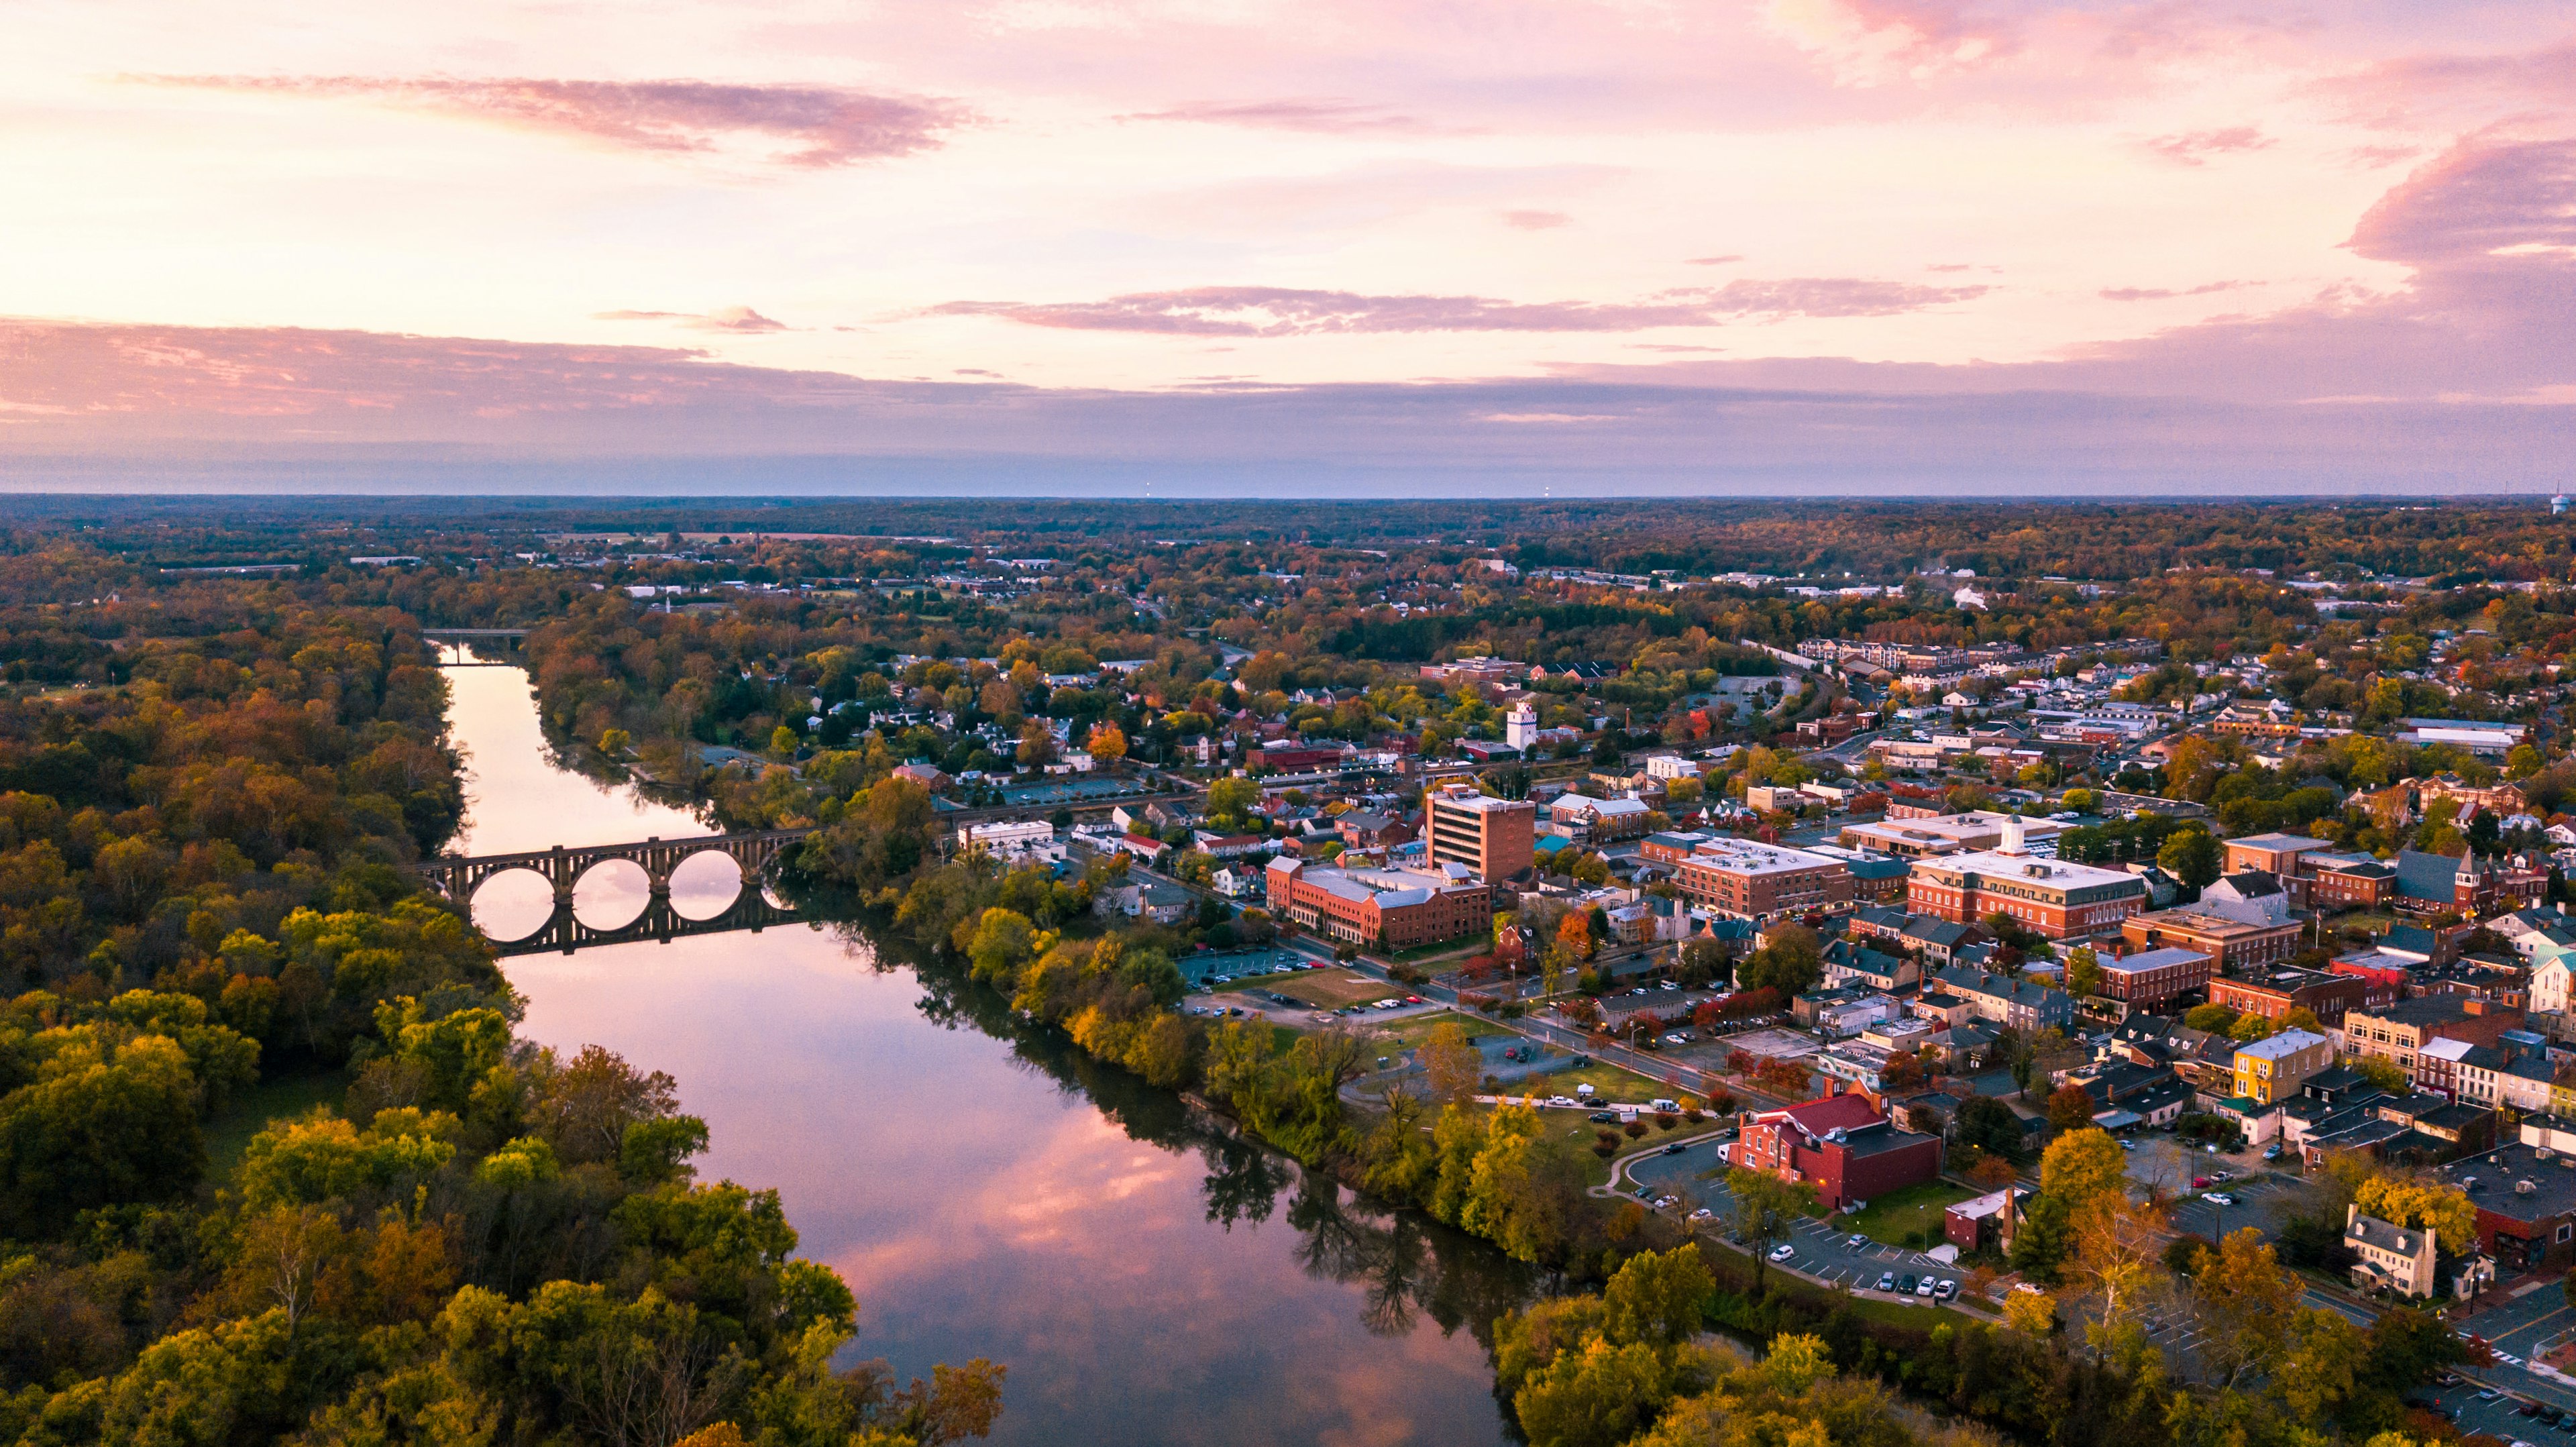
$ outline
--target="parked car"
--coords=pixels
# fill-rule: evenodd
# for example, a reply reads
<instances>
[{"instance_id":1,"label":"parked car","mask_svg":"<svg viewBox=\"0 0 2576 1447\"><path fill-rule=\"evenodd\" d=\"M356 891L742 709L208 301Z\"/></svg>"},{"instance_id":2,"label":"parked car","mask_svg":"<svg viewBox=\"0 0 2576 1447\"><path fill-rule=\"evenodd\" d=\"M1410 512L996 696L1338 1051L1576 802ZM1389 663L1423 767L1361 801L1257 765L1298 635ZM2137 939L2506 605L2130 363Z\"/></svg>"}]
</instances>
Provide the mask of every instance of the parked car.
<instances>
[{"instance_id":1,"label":"parked car","mask_svg":"<svg viewBox=\"0 0 2576 1447\"><path fill-rule=\"evenodd\" d=\"M2228 1193L2210 1192L2203 1198L2215 1205L2222 1207L2233 1207L2236 1203L2235 1198Z\"/></svg>"},{"instance_id":2,"label":"parked car","mask_svg":"<svg viewBox=\"0 0 2576 1447\"><path fill-rule=\"evenodd\" d=\"M1917 1295L1921 1297L1930 1297L1934 1295L1936 1290L1936 1283L1934 1279L1927 1276L1921 1280L1917 1289Z\"/></svg>"},{"instance_id":3,"label":"parked car","mask_svg":"<svg viewBox=\"0 0 2576 1447\"><path fill-rule=\"evenodd\" d=\"M1870 1243L1870 1238L1860 1233L1854 1233L1847 1237L1845 1244L1848 1249L1858 1250L1866 1248Z\"/></svg>"},{"instance_id":4,"label":"parked car","mask_svg":"<svg viewBox=\"0 0 2576 1447\"><path fill-rule=\"evenodd\" d=\"M1795 1253L1795 1247L1790 1244L1784 1243L1774 1248L1769 1254L1769 1259L1774 1262L1781 1262L1790 1259Z\"/></svg>"},{"instance_id":5,"label":"parked car","mask_svg":"<svg viewBox=\"0 0 2576 1447\"><path fill-rule=\"evenodd\" d=\"M2209 1176L2194 1176L2192 1180L2192 1190L2205 1190L2214 1183Z\"/></svg>"},{"instance_id":6,"label":"parked car","mask_svg":"<svg viewBox=\"0 0 2576 1447\"><path fill-rule=\"evenodd\" d=\"M1875 1289L1882 1292L1892 1291L1896 1282L1896 1274L1892 1271L1882 1273L1876 1284Z\"/></svg>"},{"instance_id":7,"label":"parked car","mask_svg":"<svg viewBox=\"0 0 2576 1447\"><path fill-rule=\"evenodd\" d=\"M1935 1293L1936 1299L1949 1300L1957 1294L1958 1288L1956 1281L1944 1279L1939 1283Z\"/></svg>"},{"instance_id":8,"label":"parked car","mask_svg":"<svg viewBox=\"0 0 2576 1447\"><path fill-rule=\"evenodd\" d=\"M1590 1122L1598 1124L1617 1124L1619 1120L1617 1112L1604 1110L1592 1112L1588 1118Z\"/></svg>"},{"instance_id":9,"label":"parked car","mask_svg":"<svg viewBox=\"0 0 2576 1447\"><path fill-rule=\"evenodd\" d=\"M1910 1274L1900 1277L1896 1290L1899 1294L1908 1295L1912 1294L1917 1284L1918 1278Z\"/></svg>"},{"instance_id":10,"label":"parked car","mask_svg":"<svg viewBox=\"0 0 2576 1447\"><path fill-rule=\"evenodd\" d=\"M1676 1142L1666 1145L1661 1153L1668 1156L1682 1154L1687 1148L1686 1143Z\"/></svg>"},{"instance_id":11,"label":"parked car","mask_svg":"<svg viewBox=\"0 0 2576 1447\"><path fill-rule=\"evenodd\" d=\"M1710 1207L1700 1207L1691 1212L1688 1219L1695 1221L1704 1221L1712 1218L1715 1213Z\"/></svg>"}]
</instances>

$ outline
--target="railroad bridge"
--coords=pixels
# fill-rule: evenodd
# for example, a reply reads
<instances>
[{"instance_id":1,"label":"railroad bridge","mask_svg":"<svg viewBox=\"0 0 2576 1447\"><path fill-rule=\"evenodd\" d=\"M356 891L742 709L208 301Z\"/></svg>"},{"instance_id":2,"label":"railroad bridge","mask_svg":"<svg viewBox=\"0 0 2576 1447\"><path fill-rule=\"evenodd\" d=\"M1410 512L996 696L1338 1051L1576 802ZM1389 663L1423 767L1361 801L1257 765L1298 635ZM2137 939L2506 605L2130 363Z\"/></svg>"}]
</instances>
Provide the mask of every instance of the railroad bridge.
<instances>
[{"instance_id":1,"label":"railroad bridge","mask_svg":"<svg viewBox=\"0 0 2576 1447\"><path fill-rule=\"evenodd\" d=\"M755 897L787 846L809 835L812 829L787 829L664 840L656 836L645 841L471 857L443 856L419 862L412 868L427 883L459 906L469 905L476 891L493 876L524 869L548 881L559 913L569 913L576 884L591 868L621 859L639 865L647 877L651 899L646 911L649 916L656 907L667 909L673 872L685 861L702 853L721 853L734 860L742 880L742 898Z\"/></svg>"}]
</instances>

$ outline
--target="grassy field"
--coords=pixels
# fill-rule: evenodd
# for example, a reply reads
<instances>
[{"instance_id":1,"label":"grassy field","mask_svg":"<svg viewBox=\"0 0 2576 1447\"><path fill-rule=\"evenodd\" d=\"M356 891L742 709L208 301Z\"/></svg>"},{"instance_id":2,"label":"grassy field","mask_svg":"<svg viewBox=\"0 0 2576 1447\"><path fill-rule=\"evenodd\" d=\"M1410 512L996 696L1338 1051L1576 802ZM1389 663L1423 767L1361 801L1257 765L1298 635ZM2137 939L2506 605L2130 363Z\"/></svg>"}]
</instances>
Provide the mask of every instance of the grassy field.
<instances>
[{"instance_id":1,"label":"grassy field","mask_svg":"<svg viewBox=\"0 0 2576 1447\"><path fill-rule=\"evenodd\" d=\"M337 1105L347 1091L347 1080L336 1071L317 1075L301 1075L263 1081L240 1093L203 1126L209 1165L209 1179L229 1183L253 1137L273 1121L303 1116L317 1105Z\"/></svg>"},{"instance_id":2,"label":"grassy field","mask_svg":"<svg viewBox=\"0 0 2576 1447\"><path fill-rule=\"evenodd\" d=\"M1411 1048L1421 1043L1438 1025L1455 1023L1472 1039L1508 1033L1492 1022L1456 1011L1444 1010L1429 1014L1403 1018L1380 1028L1379 1036L1400 1048Z\"/></svg>"},{"instance_id":3,"label":"grassy field","mask_svg":"<svg viewBox=\"0 0 2576 1447\"><path fill-rule=\"evenodd\" d=\"M1897 1190L1871 1200L1866 1210L1843 1219L1848 1229L1885 1244L1923 1248L1939 1244L1944 1209L1951 1204L1973 1198L1977 1193L1969 1188L1935 1180Z\"/></svg>"},{"instance_id":4,"label":"grassy field","mask_svg":"<svg viewBox=\"0 0 2576 1447\"><path fill-rule=\"evenodd\" d=\"M1507 1088L1517 1091L1524 1089L1534 1091L1543 1097L1556 1094L1577 1095L1577 1085L1591 1084L1600 1099L1642 1104L1658 1097L1681 1098L1671 1088L1628 1071L1596 1062L1588 1066L1549 1073L1524 1086L1516 1082Z\"/></svg>"},{"instance_id":5,"label":"grassy field","mask_svg":"<svg viewBox=\"0 0 2576 1447\"><path fill-rule=\"evenodd\" d=\"M1262 977L1238 980L1214 993L1218 996L1249 989L1271 990L1287 995L1311 1008L1326 1009L1396 997L1409 993L1402 987L1338 968L1318 971L1306 970L1286 971Z\"/></svg>"}]
</instances>

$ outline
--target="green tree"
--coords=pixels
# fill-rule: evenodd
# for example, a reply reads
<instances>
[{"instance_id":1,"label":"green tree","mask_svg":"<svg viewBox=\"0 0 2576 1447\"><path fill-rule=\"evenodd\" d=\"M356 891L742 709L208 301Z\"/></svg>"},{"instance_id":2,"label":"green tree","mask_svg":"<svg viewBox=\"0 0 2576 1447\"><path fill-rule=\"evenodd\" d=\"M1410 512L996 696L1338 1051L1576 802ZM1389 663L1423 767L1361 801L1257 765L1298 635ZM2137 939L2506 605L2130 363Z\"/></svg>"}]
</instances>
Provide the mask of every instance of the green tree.
<instances>
[{"instance_id":1,"label":"green tree","mask_svg":"<svg viewBox=\"0 0 2576 1447\"><path fill-rule=\"evenodd\" d=\"M1773 925L1766 933L1766 942L1737 968L1737 987L1743 990L1774 989L1786 1000L1813 989L1822 977L1822 948L1814 932L1796 924Z\"/></svg>"},{"instance_id":2,"label":"green tree","mask_svg":"<svg viewBox=\"0 0 2576 1447\"><path fill-rule=\"evenodd\" d=\"M1704 1328L1704 1307L1716 1284L1696 1244L1685 1244L1662 1253L1643 1252L1625 1262L1606 1285L1603 1296L1603 1331L1614 1343L1671 1347L1689 1340Z\"/></svg>"},{"instance_id":3,"label":"green tree","mask_svg":"<svg viewBox=\"0 0 2576 1447\"><path fill-rule=\"evenodd\" d=\"M1794 1223L1812 1207L1817 1197L1814 1185L1803 1181L1787 1181L1774 1174L1738 1166L1729 1169L1724 1181L1732 1199L1732 1217L1735 1233L1756 1251L1757 1280L1767 1268L1768 1247L1787 1236Z\"/></svg>"},{"instance_id":4,"label":"green tree","mask_svg":"<svg viewBox=\"0 0 2576 1447\"><path fill-rule=\"evenodd\" d=\"M2220 875L2223 850L2219 840L2205 828L2187 826L2170 836L2158 850L2156 858L2159 867L2185 885L2198 889L2216 882Z\"/></svg>"},{"instance_id":5,"label":"green tree","mask_svg":"<svg viewBox=\"0 0 2576 1447\"><path fill-rule=\"evenodd\" d=\"M8 1233L25 1240L61 1231L80 1211L131 1202L158 1202L181 1197L194 1188L205 1167L195 1085L180 1047L164 1036L137 1036L103 1057L61 1062L61 1072L0 1096L0 1207Z\"/></svg>"},{"instance_id":6,"label":"green tree","mask_svg":"<svg viewBox=\"0 0 2576 1447\"><path fill-rule=\"evenodd\" d=\"M1251 779L1231 776L1214 780L1207 789L1206 806L1211 823L1228 832L1240 832L1248 827L1252 808L1260 802L1262 795L1261 785Z\"/></svg>"},{"instance_id":7,"label":"green tree","mask_svg":"<svg viewBox=\"0 0 2576 1447\"><path fill-rule=\"evenodd\" d=\"M2101 993L2104 976L2098 956L2090 945L2078 947L2068 955L2066 981L2069 992L2080 999L2096 996Z\"/></svg>"}]
</instances>

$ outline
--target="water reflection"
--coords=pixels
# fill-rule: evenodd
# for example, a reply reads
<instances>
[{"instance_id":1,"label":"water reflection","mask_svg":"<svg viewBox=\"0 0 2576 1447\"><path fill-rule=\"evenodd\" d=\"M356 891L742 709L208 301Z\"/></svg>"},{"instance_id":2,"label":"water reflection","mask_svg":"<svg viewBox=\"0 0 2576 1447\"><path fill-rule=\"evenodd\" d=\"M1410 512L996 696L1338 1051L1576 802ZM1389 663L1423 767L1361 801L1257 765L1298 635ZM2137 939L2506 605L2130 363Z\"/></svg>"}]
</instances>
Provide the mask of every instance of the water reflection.
<instances>
[{"instance_id":1,"label":"water reflection","mask_svg":"<svg viewBox=\"0 0 2576 1447\"><path fill-rule=\"evenodd\" d=\"M1000 1443L1492 1445L1505 1439L1485 1344L1492 1320L1539 1284L1489 1247L1409 1214L1387 1211L1228 1133L1219 1122L1015 1018L989 989L884 953L861 929L806 923L748 935L698 936L509 960L532 1038L569 1050L594 1041L678 1078L686 1108L709 1119L715 1141L703 1173L779 1190L807 1255L840 1269L863 1303L853 1358L885 1355L903 1377L982 1354L1011 1366ZM460 703L459 726L484 769L498 762L477 718ZM627 817L603 825L595 839L677 833ZM503 701L525 714L526 692L505 669L467 672L514 681ZM544 814L543 800L519 799L510 810Z\"/></svg>"}]
</instances>

